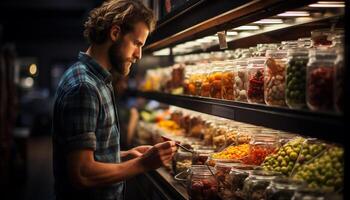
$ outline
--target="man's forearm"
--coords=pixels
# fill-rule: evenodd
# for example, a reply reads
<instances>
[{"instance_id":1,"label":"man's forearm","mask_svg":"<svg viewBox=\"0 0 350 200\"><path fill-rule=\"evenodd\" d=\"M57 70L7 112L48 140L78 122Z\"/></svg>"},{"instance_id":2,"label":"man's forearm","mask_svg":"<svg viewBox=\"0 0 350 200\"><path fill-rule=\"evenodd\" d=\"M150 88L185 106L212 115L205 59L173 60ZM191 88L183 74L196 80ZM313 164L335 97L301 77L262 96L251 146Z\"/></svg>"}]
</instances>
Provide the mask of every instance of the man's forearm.
<instances>
[{"instance_id":1,"label":"man's forearm","mask_svg":"<svg viewBox=\"0 0 350 200\"><path fill-rule=\"evenodd\" d=\"M142 158L136 158L125 162L116 164L97 162L93 162L88 165L81 168L81 175L80 180L78 185L85 188L94 187L104 186L108 185L125 180L133 176L145 171L141 164L140 159Z\"/></svg>"}]
</instances>

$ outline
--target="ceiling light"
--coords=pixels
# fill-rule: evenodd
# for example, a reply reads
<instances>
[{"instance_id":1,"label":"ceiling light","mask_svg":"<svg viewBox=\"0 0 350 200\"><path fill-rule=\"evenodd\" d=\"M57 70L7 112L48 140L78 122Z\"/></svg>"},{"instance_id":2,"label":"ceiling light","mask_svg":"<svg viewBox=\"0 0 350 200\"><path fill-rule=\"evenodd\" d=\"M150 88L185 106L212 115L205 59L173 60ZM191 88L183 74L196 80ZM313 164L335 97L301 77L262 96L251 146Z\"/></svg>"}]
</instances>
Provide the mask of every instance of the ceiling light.
<instances>
[{"instance_id":1,"label":"ceiling light","mask_svg":"<svg viewBox=\"0 0 350 200\"><path fill-rule=\"evenodd\" d=\"M37 72L37 65L35 64L31 64L29 67L29 72L31 75L35 75Z\"/></svg>"},{"instance_id":2,"label":"ceiling light","mask_svg":"<svg viewBox=\"0 0 350 200\"><path fill-rule=\"evenodd\" d=\"M283 20L281 19L264 19L254 22L254 24L279 24L283 23Z\"/></svg>"},{"instance_id":3,"label":"ceiling light","mask_svg":"<svg viewBox=\"0 0 350 200\"><path fill-rule=\"evenodd\" d=\"M228 36L234 36L238 35L238 32L234 31L227 31L226 34Z\"/></svg>"},{"instance_id":4,"label":"ceiling light","mask_svg":"<svg viewBox=\"0 0 350 200\"><path fill-rule=\"evenodd\" d=\"M341 7L345 7L345 4L329 4L317 3L315 4L310 4L309 7L323 7L327 8L334 7L332 8Z\"/></svg>"},{"instance_id":5,"label":"ceiling light","mask_svg":"<svg viewBox=\"0 0 350 200\"><path fill-rule=\"evenodd\" d=\"M310 16L310 13L305 11L289 11L282 13L277 15L277 16L288 17L300 17L298 16L303 17Z\"/></svg>"},{"instance_id":6,"label":"ceiling light","mask_svg":"<svg viewBox=\"0 0 350 200\"><path fill-rule=\"evenodd\" d=\"M247 25L249 26L242 26L232 29L235 30L259 30L260 29L259 26L251 26Z\"/></svg>"}]
</instances>

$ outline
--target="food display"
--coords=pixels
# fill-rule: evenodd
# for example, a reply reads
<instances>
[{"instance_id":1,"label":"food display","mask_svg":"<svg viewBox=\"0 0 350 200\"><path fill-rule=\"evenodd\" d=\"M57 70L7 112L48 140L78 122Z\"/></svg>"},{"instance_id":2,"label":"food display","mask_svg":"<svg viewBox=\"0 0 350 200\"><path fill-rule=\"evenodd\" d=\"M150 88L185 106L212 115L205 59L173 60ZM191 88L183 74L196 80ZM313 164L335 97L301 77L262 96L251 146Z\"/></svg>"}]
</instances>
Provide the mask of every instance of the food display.
<instances>
[{"instance_id":1,"label":"food display","mask_svg":"<svg viewBox=\"0 0 350 200\"><path fill-rule=\"evenodd\" d=\"M334 85L335 88L334 93L334 106L337 112L342 113L344 110L344 99L345 93L344 95L345 81L345 77L346 71L345 73L344 56L344 51L343 47L339 47L337 51L337 57L335 62L335 66Z\"/></svg>"},{"instance_id":2,"label":"food display","mask_svg":"<svg viewBox=\"0 0 350 200\"><path fill-rule=\"evenodd\" d=\"M333 84L334 62L336 58L336 53L332 50L310 50L309 61L307 69L307 103L308 107L312 110L319 111L328 111L333 110L333 91L334 87Z\"/></svg>"},{"instance_id":3,"label":"food display","mask_svg":"<svg viewBox=\"0 0 350 200\"><path fill-rule=\"evenodd\" d=\"M244 199L249 200L258 200L265 199L265 191L271 182L271 181L280 176L280 174L275 172L271 172L262 170L255 170L245 179L243 188L244 198Z\"/></svg>"},{"instance_id":4,"label":"food display","mask_svg":"<svg viewBox=\"0 0 350 200\"><path fill-rule=\"evenodd\" d=\"M332 44L332 38L334 35L338 35L343 34L344 31L341 29L332 30L330 29L320 29L312 31L311 32L312 45L315 47L326 46L331 46Z\"/></svg>"},{"instance_id":5,"label":"food display","mask_svg":"<svg viewBox=\"0 0 350 200\"><path fill-rule=\"evenodd\" d=\"M250 143L249 148L249 155L243 161L244 163L254 165L260 165L264 161L267 156L275 152L278 147L278 142L277 138L275 134L259 133L258 133L253 136L253 138Z\"/></svg>"},{"instance_id":6,"label":"food display","mask_svg":"<svg viewBox=\"0 0 350 200\"><path fill-rule=\"evenodd\" d=\"M226 192L230 194L231 199L244 199L243 186L245 180L250 174L253 170L257 169L257 167L256 166L241 164L236 164L236 165L232 167L230 172L229 175L229 182L231 187L230 188L230 192Z\"/></svg>"},{"instance_id":7,"label":"food display","mask_svg":"<svg viewBox=\"0 0 350 200\"><path fill-rule=\"evenodd\" d=\"M234 85L235 77L234 72L233 61L226 61L225 67L224 67L222 75L222 98L226 100L234 100L234 90L235 83Z\"/></svg>"},{"instance_id":8,"label":"food display","mask_svg":"<svg viewBox=\"0 0 350 200\"><path fill-rule=\"evenodd\" d=\"M286 94L285 92L286 104L291 108L300 109L306 107L306 100L305 102L306 94L306 71L308 60L308 50L304 48L299 49L290 49L288 52L288 57L286 77Z\"/></svg>"},{"instance_id":9,"label":"food display","mask_svg":"<svg viewBox=\"0 0 350 200\"><path fill-rule=\"evenodd\" d=\"M323 188L332 191L338 191L343 187L344 175L344 151L342 148L333 146L328 149L321 155L313 159L301 166L297 168L292 176L294 179L301 180L307 182L310 188Z\"/></svg>"},{"instance_id":10,"label":"food display","mask_svg":"<svg viewBox=\"0 0 350 200\"><path fill-rule=\"evenodd\" d=\"M186 170L190 168L192 164L192 153L183 151L179 149L175 155L174 154L174 158L172 161L172 166L174 174L177 174Z\"/></svg>"},{"instance_id":11,"label":"food display","mask_svg":"<svg viewBox=\"0 0 350 200\"><path fill-rule=\"evenodd\" d=\"M211 71L209 70L212 68L206 67L205 67L202 72L203 73L202 76L203 79L202 80L201 86L200 93L199 95L203 97L210 97L210 85L208 73L209 75Z\"/></svg>"},{"instance_id":12,"label":"food display","mask_svg":"<svg viewBox=\"0 0 350 200\"><path fill-rule=\"evenodd\" d=\"M304 182L287 178L277 177L279 178L274 179L266 189L265 194L265 199L268 200L283 200L292 199L296 190L299 188L305 187L306 184Z\"/></svg>"},{"instance_id":13,"label":"food display","mask_svg":"<svg viewBox=\"0 0 350 200\"><path fill-rule=\"evenodd\" d=\"M283 174L288 176L302 164L312 159L321 153L326 149L326 144L314 139L309 139L307 140L303 138L298 137L282 146L276 153L271 155L266 158L262 165L266 170L281 172Z\"/></svg>"},{"instance_id":14,"label":"food display","mask_svg":"<svg viewBox=\"0 0 350 200\"><path fill-rule=\"evenodd\" d=\"M215 152L212 156L212 158L217 159L222 159L235 160L239 160L247 156L249 152L249 144L243 144L235 146L230 146L223 150L223 151L216 153Z\"/></svg>"},{"instance_id":15,"label":"food display","mask_svg":"<svg viewBox=\"0 0 350 200\"><path fill-rule=\"evenodd\" d=\"M222 80L223 72L225 64L224 62L214 62L212 63L213 69L210 73L208 79L209 79L210 89L210 97L220 99L222 99L222 89L223 85L222 84Z\"/></svg>"},{"instance_id":16,"label":"food display","mask_svg":"<svg viewBox=\"0 0 350 200\"><path fill-rule=\"evenodd\" d=\"M187 188L189 196L191 200L209 200L217 198L217 194L218 188L217 182L215 178L211 173L207 167L207 166L200 165L198 166L192 166L191 169L191 174L189 177L188 185Z\"/></svg>"},{"instance_id":17,"label":"food display","mask_svg":"<svg viewBox=\"0 0 350 200\"><path fill-rule=\"evenodd\" d=\"M268 50L266 53L267 59L265 63L264 78L264 96L266 105L281 106L285 106L285 79L286 73L285 75L286 65L286 51L282 50Z\"/></svg>"},{"instance_id":18,"label":"food display","mask_svg":"<svg viewBox=\"0 0 350 200\"><path fill-rule=\"evenodd\" d=\"M249 103L264 103L264 64L266 59L264 58L251 58L248 63L247 74L247 82L248 80L247 89L247 98Z\"/></svg>"},{"instance_id":19,"label":"food display","mask_svg":"<svg viewBox=\"0 0 350 200\"><path fill-rule=\"evenodd\" d=\"M231 199L233 196L233 191L231 190L232 184L231 180L230 175L229 175L232 168L238 165L240 165L240 163L233 163L217 162L215 165L215 176L217 180L218 184L218 196L223 200L227 199Z\"/></svg>"},{"instance_id":20,"label":"food display","mask_svg":"<svg viewBox=\"0 0 350 200\"><path fill-rule=\"evenodd\" d=\"M302 148L303 144L305 141L305 139L299 137L287 143L279 149L276 153L269 156L265 159L262 165L265 170L272 171L280 172L285 175L290 175L294 167L295 163Z\"/></svg>"},{"instance_id":21,"label":"food display","mask_svg":"<svg viewBox=\"0 0 350 200\"><path fill-rule=\"evenodd\" d=\"M204 165L210 156L214 151L214 150L209 148L205 149L206 148L202 148L200 149L195 149L195 153L192 158L192 161L193 165Z\"/></svg>"},{"instance_id":22,"label":"food display","mask_svg":"<svg viewBox=\"0 0 350 200\"><path fill-rule=\"evenodd\" d=\"M248 85L247 76L247 66L248 64L246 59L241 59L236 61L235 62L235 77L234 84L235 90L234 94L236 102L237 101L241 101L246 102L247 100L247 83Z\"/></svg>"}]
</instances>

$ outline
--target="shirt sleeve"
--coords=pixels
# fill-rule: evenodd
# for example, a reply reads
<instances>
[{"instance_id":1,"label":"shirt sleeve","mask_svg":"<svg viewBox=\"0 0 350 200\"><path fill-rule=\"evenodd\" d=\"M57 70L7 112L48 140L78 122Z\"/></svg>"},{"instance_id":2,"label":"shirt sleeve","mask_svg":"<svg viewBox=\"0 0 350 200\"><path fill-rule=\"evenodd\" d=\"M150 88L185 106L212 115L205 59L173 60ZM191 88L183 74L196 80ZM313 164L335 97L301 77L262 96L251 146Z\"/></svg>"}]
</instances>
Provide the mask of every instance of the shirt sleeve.
<instances>
[{"instance_id":1,"label":"shirt sleeve","mask_svg":"<svg viewBox=\"0 0 350 200\"><path fill-rule=\"evenodd\" d=\"M82 83L70 89L64 97L62 102L61 119L61 124L64 138L60 138L64 140L64 147L67 153L68 152L73 150L89 148L88 149L96 150L96 138L95 131L97 126L98 120L98 115L100 107L100 102L97 93L96 89L90 85L86 83Z\"/></svg>"}]
</instances>

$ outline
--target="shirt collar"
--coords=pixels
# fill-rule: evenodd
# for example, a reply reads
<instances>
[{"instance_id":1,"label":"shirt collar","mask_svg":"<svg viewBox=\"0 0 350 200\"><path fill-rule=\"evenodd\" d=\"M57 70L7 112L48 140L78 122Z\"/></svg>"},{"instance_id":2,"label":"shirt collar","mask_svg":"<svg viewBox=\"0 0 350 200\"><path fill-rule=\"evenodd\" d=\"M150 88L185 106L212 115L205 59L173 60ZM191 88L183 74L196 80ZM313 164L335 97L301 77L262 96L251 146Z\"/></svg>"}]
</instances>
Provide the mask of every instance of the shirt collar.
<instances>
[{"instance_id":1,"label":"shirt collar","mask_svg":"<svg viewBox=\"0 0 350 200\"><path fill-rule=\"evenodd\" d=\"M106 83L110 83L112 80L112 76L110 72L97 63L97 61L85 53L83 52L79 52L79 54L78 58L80 61L85 63L92 72L93 73L100 79Z\"/></svg>"}]
</instances>

